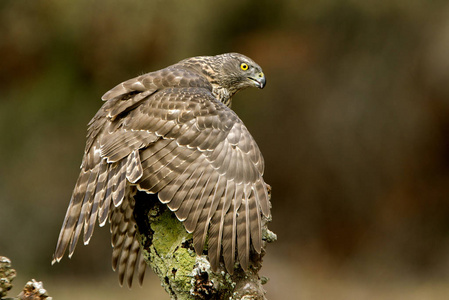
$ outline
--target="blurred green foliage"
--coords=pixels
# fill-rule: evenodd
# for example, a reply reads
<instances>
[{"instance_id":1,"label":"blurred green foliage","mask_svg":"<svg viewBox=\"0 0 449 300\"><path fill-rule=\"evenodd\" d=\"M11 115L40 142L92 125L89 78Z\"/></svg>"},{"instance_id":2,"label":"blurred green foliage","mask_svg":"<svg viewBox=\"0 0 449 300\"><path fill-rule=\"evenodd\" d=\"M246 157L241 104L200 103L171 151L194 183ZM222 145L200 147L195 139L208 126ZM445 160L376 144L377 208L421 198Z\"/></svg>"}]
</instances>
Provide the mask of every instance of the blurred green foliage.
<instances>
[{"instance_id":1,"label":"blurred green foliage","mask_svg":"<svg viewBox=\"0 0 449 300\"><path fill-rule=\"evenodd\" d=\"M86 124L101 105L100 95L121 81L163 67L187 57L236 51L250 56L264 68L268 81L267 89L245 91L235 96L233 107L256 138L266 160L266 181L273 186L273 229L279 236L278 242L268 248L267 264L288 265L295 273L310 267L306 262L325 264L337 270L350 270L370 278L374 272L403 276L449 276L449 4L445 1L356 1L350 0L328 1L252 1L221 0L215 1L124 1L2 0L0 8L0 253L12 259L15 268L35 277L65 275L99 276L109 271L108 230L97 230L89 248L79 246L72 260L51 268L49 264L66 208L77 176L85 141Z\"/></svg>"}]
</instances>

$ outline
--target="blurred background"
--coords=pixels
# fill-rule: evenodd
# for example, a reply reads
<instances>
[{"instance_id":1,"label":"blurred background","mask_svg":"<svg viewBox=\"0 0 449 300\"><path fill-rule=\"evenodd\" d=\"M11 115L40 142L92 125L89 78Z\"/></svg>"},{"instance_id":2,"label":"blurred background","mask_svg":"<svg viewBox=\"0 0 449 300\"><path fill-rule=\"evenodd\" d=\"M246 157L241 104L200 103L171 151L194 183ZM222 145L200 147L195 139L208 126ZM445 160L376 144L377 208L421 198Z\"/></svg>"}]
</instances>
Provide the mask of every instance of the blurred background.
<instances>
[{"instance_id":1,"label":"blurred background","mask_svg":"<svg viewBox=\"0 0 449 300\"><path fill-rule=\"evenodd\" d=\"M268 299L447 299L449 292L449 5L448 1L400 0L378 1L330 0L239 1L235 0L201 1L89 1L45 0L39 1L1 0L0 9L0 254L9 257L19 274L11 296L17 295L28 279L41 280L53 299L168 299L155 276L148 270L144 286L131 289L118 287L117 275L110 268L111 251L108 228L97 229L89 246L78 245L74 256L54 266L50 263L64 215L78 174L85 143L86 125L101 105L102 94L122 81L166 66L191 56L238 52L248 55L263 67L268 83L264 90L249 89L234 97L233 107L258 142L266 161L265 179L272 187L273 221L270 228L278 234L278 242L269 245L261 275L271 278L266 286Z\"/></svg>"}]
</instances>

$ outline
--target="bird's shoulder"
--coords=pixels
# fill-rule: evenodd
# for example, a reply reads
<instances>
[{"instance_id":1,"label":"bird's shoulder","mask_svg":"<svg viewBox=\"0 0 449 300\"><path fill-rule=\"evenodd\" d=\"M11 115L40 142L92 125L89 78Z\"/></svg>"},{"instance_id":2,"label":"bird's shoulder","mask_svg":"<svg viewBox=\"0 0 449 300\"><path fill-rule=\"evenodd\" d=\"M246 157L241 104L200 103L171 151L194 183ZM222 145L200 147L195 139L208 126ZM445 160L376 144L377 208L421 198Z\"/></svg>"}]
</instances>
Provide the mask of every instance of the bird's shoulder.
<instances>
[{"instance_id":1,"label":"bird's shoulder","mask_svg":"<svg viewBox=\"0 0 449 300\"><path fill-rule=\"evenodd\" d=\"M176 64L160 70L141 75L123 82L106 93L102 98L106 102L88 124L88 132L85 153L89 152L96 140L103 140L107 137L120 134L120 139L125 135L132 135L131 131L143 131L161 136L161 132L172 125L178 128L188 124L201 128L211 127L221 131L229 131L233 124L241 121L231 109L219 101L212 93L212 87L208 80L196 69L180 64Z\"/></svg>"},{"instance_id":2,"label":"bird's shoulder","mask_svg":"<svg viewBox=\"0 0 449 300\"><path fill-rule=\"evenodd\" d=\"M129 79L117 85L102 96L102 100L105 102L88 124L88 139L86 147L86 152L90 148L94 139L105 125L119 117L122 117L129 112L142 105L142 103L158 94L163 94L167 100L175 98L181 102L185 102L189 99L194 98L187 95L194 91L197 97L193 97L197 100L201 98L214 101L215 100L211 94L212 86L207 77L197 69L181 63L178 63L159 70L151 72ZM168 101L172 105L177 101ZM146 105L148 109L152 105ZM198 95L205 95L199 98Z\"/></svg>"},{"instance_id":3,"label":"bird's shoulder","mask_svg":"<svg viewBox=\"0 0 449 300\"><path fill-rule=\"evenodd\" d=\"M211 89L212 87L206 76L194 68L178 63L157 71L150 72L127 80L117 85L102 96L102 101L107 101L116 99L125 100L138 93L152 92L162 90L167 88L184 87L193 87Z\"/></svg>"}]
</instances>

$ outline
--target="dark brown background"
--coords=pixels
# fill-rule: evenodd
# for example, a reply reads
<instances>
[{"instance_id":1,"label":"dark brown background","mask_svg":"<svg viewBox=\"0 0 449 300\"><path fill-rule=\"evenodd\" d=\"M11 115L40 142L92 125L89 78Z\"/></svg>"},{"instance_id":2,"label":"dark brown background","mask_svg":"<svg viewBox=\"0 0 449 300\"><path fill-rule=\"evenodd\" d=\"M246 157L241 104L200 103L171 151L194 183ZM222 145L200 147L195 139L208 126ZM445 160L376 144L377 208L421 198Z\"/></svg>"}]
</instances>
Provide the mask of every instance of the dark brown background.
<instances>
[{"instance_id":1,"label":"dark brown background","mask_svg":"<svg viewBox=\"0 0 449 300\"><path fill-rule=\"evenodd\" d=\"M80 244L72 260L65 259L56 266L50 267L51 257L77 175L85 142L86 124L101 105L100 96L121 81L168 65L190 56L237 52L250 56L263 67L269 83L264 90L247 90L234 97L234 108L257 140L266 160L266 181L273 186L273 221L270 227L278 234L279 242L269 246L262 274L272 278L267 287L269 299L444 299L449 293L449 6L447 1L394 0L390 1L262 1L151 1L147 0L117 1L38 1L2 0L0 6L0 254L8 256L19 273L14 294L31 278L41 279L54 299L116 299L129 298L166 299L156 277L149 273L143 288L118 288L116 275L110 269L110 245L108 228L96 229L91 245L85 247Z\"/></svg>"}]
</instances>

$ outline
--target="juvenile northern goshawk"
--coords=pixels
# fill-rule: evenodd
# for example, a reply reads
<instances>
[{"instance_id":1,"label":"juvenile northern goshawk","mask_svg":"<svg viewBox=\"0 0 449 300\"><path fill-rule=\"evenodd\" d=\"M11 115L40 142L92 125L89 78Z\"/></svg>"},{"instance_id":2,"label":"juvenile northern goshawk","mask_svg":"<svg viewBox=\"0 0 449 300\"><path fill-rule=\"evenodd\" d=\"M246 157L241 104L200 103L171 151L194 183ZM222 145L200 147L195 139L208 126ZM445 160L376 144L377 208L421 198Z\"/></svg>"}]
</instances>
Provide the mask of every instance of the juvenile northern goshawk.
<instances>
[{"instance_id":1,"label":"juvenile northern goshawk","mask_svg":"<svg viewBox=\"0 0 449 300\"><path fill-rule=\"evenodd\" d=\"M249 87L264 88L266 81L261 68L251 59L241 54L231 53L215 56L204 56L189 58L161 70L145 74L121 83L103 95L102 100L106 101L88 125L87 141L81 168L61 230L54 255L53 263L61 260L67 247L71 257L83 228L85 244L89 243L97 218L101 227L109 220L111 226L114 270L118 267L121 284L125 275L130 285L136 267L141 281L145 270L145 263L141 255L133 213L135 202L133 196L137 190L157 195L159 200L172 210L188 232L192 232L195 251L201 255L208 234L208 256L213 270L217 270L222 255L226 270L232 274L236 257L244 271L248 269L251 244L255 252L260 253L262 246L261 219L270 215L270 202L263 178L264 164L263 158L255 141L237 115L230 109L231 98L236 92Z\"/></svg>"}]
</instances>

